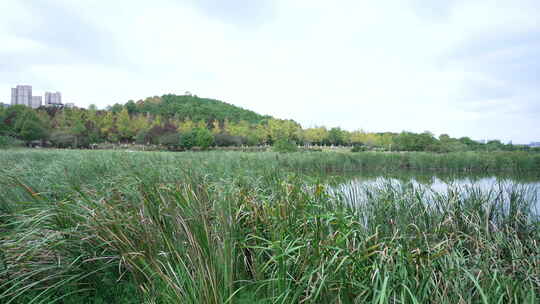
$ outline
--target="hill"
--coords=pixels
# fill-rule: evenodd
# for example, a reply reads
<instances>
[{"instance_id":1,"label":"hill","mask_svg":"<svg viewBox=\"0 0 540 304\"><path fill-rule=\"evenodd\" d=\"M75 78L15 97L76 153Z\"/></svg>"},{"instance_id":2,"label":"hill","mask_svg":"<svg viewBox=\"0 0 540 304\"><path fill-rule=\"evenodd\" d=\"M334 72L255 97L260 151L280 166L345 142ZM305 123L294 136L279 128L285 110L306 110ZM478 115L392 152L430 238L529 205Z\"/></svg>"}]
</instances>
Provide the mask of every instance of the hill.
<instances>
[{"instance_id":1,"label":"hill","mask_svg":"<svg viewBox=\"0 0 540 304\"><path fill-rule=\"evenodd\" d=\"M130 114L149 113L155 115L161 115L169 117L175 116L181 120L188 118L194 121L210 121L217 120L221 121L226 120L237 122L243 120L255 124L259 123L272 117L271 116L261 115L253 111L244 109L240 107L221 101L213 99L199 97L191 95L177 95L170 94L159 97L151 97L135 102L130 100L124 105ZM118 112L122 110L122 105L117 105L110 108L114 112Z\"/></svg>"}]
</instances>

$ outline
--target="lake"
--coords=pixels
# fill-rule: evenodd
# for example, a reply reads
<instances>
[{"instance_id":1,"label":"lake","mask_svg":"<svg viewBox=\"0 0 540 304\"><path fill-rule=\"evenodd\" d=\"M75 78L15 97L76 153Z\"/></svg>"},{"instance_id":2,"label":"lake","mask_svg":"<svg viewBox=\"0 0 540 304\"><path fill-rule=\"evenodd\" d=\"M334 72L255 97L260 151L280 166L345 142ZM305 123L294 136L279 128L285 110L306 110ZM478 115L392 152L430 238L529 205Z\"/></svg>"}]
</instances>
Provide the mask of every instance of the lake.
<instances>
[{"instance_id":1,"label":"lake","mask_svg":"<svg viewBox=\"0 0 540 304\"><path fill-rule=\"evenodd\" d=\"M408 171L387 173L366 172L358 174L338 177L338 182L331 185L331 192L340 195L348 204L360 206L370 199L374 189L392 188L405 195L415 195L419 199L428 203L433 202L438 198L452 196L464 198L471 195L488 194L483 196L487 205L499 204L508 207L513 201L528 202L534 202L530 208L530 214L537 217L540 215L540 177L536 175L499 175L435 174L417 173Z\"/></svg>"}]
</instances>

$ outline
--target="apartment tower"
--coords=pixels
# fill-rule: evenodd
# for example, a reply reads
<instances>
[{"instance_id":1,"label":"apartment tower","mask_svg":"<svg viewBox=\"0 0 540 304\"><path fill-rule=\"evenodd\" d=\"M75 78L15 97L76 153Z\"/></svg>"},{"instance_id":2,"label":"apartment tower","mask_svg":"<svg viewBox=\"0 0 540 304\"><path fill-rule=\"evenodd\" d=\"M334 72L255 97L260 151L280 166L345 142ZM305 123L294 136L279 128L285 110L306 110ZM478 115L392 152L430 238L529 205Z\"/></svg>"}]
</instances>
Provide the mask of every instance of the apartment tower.
<instances>
[{"instance_id":1,"label":"apartment tower","mask_svg":"<svg viewBox=\"0 0 540 304\"><path fill-rule=\"evenodd\" d=\"M61 94L60 92L46 92L45 94L45 98L44 102L46 106L51 106L62 105L62 101Z\"/></svg>"},{"instance_id":2,"label":"apartment tower","mask_svg":"<svg viewBox=\"0 0 540 304\"><path fill-rule=\"evenodd\" d=\"M11 91L11 105L24 105L30 107L32 106L32 86L28 85L17 85L16 88L12 88Z\"/></svg>"}]
</instances>

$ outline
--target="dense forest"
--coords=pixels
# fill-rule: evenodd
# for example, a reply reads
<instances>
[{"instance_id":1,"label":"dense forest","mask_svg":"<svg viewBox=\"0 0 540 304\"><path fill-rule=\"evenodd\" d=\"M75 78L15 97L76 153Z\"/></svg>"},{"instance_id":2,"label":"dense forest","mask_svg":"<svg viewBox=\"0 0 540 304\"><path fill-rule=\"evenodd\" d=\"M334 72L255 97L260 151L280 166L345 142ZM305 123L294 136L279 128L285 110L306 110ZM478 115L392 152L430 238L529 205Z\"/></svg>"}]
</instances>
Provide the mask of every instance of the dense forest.
<instances>
[{"instance_id":1,"label":"dense forest","mask_svg":"<svg viewBox=\"0 0 540 304\"><path fill-rule=\"evenodd\" d=\"M285 120L259 114L216 100L187 95L167 95L113 105L104 110L99 110L93 105L89 109L73 108L43 107L35 110L21 105L12 106L0 109L0 146L19 145L29 145L50 146L64 148L89 148L101 143L131 143L147 145L157 145L170 150L183 150L195 148L206 149L213 147L274 145L281 144L312 146L354 146L353 151L377 150L388 151L429 151L436 152L537 150L524 145L504 144L496 140L485 143L479 143L467 137L453 138L444 134L437 138L431 132L417 133L408 132L394 133L371 133L360 130L349 131L336 127L329 129L323 127L303 128L293 120Z\"/></svg>"},{"instance_id":2,"label":"dense forest","mask_svg":"<svg viewBox=\"0 0 540 304\"><path fill-rule=\"evenodd\" d=\"M161 97L156 96L135 102L131 100L124 105L116 104L107 109L115 113L119 113L125 108L130 116L140 114L155 115L161 115L168 118L173 117L179 120L206 121L215 121L213 120L223 121L226 119L237 122L242 120L254 124L259 123L266 119L270 118L270 116L263 116L251 111L217 100L205 98L201 98L188 93L182 96L168 94Z\"/></svg>"}]
</instances>

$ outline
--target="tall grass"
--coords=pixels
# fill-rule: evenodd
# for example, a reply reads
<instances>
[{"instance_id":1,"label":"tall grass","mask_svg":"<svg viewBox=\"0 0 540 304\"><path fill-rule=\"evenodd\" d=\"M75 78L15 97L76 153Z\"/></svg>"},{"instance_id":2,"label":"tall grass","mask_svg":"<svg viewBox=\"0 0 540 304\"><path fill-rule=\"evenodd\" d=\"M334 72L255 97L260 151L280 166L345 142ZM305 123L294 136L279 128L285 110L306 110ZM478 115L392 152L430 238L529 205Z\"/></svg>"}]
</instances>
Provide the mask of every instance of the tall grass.
<instances>
[{"instance_id":1,"label":"tall grass","mask_svg":"<svg viewBox=\"0 0 540 304\"><path fill-rule=\"evenodd\" d=\"M343 166L341 156L323 153L315 156L227 153L128 153L84 151L48 152L2 152L0 191L0 302L7 303L438 303L537 303L540 290L540 223L534 212L534 189L519 187L499 187L486 192L474 187L451 188L445 193L436 193L417 185L400 182L338 189L327 186L325 181L300 171Z\"/></svg>"}]
</instances>

